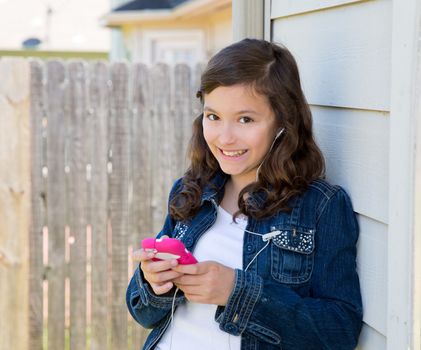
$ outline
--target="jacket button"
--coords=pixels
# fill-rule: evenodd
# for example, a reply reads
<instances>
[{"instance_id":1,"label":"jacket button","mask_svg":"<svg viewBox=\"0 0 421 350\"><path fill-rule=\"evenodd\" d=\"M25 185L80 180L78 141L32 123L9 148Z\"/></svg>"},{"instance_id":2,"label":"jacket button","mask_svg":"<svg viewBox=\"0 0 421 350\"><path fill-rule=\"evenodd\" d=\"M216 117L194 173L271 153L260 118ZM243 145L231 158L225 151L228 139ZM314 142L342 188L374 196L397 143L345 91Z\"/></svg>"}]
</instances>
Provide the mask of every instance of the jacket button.
<instances>
[{"instance_id":1,"label":"jacket button","mask_svg":"<svg viewBox=\"0 0 421 350\"><path fill-rule=\"evenodd\" d=\"M254 252L254 245L252 243L248 243L248 245L247 243L245 249L247 253L251 253Z\"/></svg>"},{"instance_id":2,"label":"jacket button","mask_svg":"<svg viewBox=\"0 0 421 350\"><path fill-rule=\"evenodd\" d=\"M231 333L237 333L238 331L238 327L235 325L231 323L227 323L225 327L226 330Z\"/></svg>"},{"instance_id":3,"label":"jacket button","mask_svg":"<svg viewBox=\"0 0 421 350\"><path fill-rule=\"evenodd\" d=\"M189 248L193 245L193 238L189 237L185 240L185 244L186 248L190 249Z\"/></svg>"}]
</instances>

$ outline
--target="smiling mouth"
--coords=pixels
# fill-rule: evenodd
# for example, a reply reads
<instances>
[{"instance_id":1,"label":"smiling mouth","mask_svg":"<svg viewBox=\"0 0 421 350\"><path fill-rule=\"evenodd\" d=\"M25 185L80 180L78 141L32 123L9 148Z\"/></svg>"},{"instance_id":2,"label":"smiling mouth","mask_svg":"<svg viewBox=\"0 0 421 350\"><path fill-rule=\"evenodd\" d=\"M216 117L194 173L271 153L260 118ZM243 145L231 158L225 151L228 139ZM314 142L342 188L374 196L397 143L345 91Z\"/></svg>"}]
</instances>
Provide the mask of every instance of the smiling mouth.
<instances>
[{"instance_id":1,"label":"smiling mouth","mask_svg":"<svg viewBox=\"0 0 421 350\"><path fill-rule=\"evenodd\" d=\"M231 151L227 151L225 150L219 149L222 154L229 157L237 157L242 155L246 153L248 151L246 150Z\"/></svg>"}]
</instances>

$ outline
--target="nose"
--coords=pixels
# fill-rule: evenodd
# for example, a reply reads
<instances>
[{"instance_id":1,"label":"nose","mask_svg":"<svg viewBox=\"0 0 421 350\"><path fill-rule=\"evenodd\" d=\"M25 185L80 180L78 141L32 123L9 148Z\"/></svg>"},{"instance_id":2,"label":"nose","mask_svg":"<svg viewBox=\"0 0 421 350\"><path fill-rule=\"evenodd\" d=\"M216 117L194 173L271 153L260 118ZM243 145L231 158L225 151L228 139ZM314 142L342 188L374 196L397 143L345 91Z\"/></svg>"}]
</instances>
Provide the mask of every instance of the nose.
<instances>
[{"instance_id":1,"label":"nose","mask_svg":"<svg viewBox=\"0 0 421 350\"><path fill-rule=\"evenodd\" d=\"M231 124L233 123L225 122L221 127L219 134L219 141L221 145L226 145L235 143L236 139L236 132L235 127Z\"/></svg>"}]
</instances>

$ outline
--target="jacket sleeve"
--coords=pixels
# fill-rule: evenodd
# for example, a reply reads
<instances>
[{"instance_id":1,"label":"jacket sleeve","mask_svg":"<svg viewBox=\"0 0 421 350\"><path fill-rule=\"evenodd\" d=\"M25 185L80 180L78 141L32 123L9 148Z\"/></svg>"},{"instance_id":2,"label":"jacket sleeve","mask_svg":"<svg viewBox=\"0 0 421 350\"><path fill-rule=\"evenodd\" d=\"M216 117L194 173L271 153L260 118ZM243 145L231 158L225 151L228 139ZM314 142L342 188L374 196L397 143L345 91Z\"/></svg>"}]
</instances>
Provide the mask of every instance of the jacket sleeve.
<instances>
[{"instance_id":1,"label":"jacket sleeve","mask_svg":"<svg viewBox=\"0 0 421 350\"><path fill-rule=\"evenodd\" d=\"M236 270L236 279L234 288L226 306L219 306L215 317L222 330L234 335L247 334L280 348L313 350L326 349L344 350L354 349L357 345L362 323L362 306L358 276L356 270L356 244L358 237L358 224L349 198L344 190L340 189L327 201L316 227L316 242L315 263L310 283L310 297L302 297L286 285L263 279L255 273L240 270Z\"/></svg>"},{"instance_id":2,"label":"jacket sleeve","mask_svg":"<svg viewBox=\"0 0 421 350\"><path fill-rule=\"evenodd\" d=\"M129 283L126 293L126 302L130 313L135 320L141 325L146 328L153 328L171 311L175 288L168 292L162 295L156 295L149 284L145 279L139 265ZM158 237L165 235L172 236L175 224L173 219L167 214L163 228L157 236ZM181 184L181 178L174 183L169 196L169 203L172 198ZM178 290L175 305L179 305L185 298L182 292Z\"/></svg>"}]
</instances>

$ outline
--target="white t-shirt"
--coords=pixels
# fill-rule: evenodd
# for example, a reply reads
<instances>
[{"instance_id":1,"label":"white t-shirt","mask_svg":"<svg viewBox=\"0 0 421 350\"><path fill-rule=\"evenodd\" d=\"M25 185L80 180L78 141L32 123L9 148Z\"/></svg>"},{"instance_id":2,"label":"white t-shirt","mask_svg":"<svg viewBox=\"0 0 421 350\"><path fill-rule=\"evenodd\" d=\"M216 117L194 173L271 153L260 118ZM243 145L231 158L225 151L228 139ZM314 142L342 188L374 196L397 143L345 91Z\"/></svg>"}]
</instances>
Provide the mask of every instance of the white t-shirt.
<instances>
[{"instance_id":1,"label":"white t-shirt","mask_svg":"<svg viewBox=\"0 0 421 350\"><path fill-rule=\"evenodd\" d=\"M168 327L165 333L155 348L161 350L187 350L191 349L210 350L240 350L241 344L241 336L234 336L220 330L219 325L215 320L215 316L217 305L203 304L191 302L187 302L177 307L174 315L173 324ZM246 218L241 216L236 219L237 223L233 222L232 215L227 212L222 208L218 207L216 223L202 235L197 244L193 253L196 258L199 262L211 260L233 268L242 268L243 245L243 237L247 222ZM172 335L172 343L170 348L171 339Z\"/></svg>"}]
</instances>

